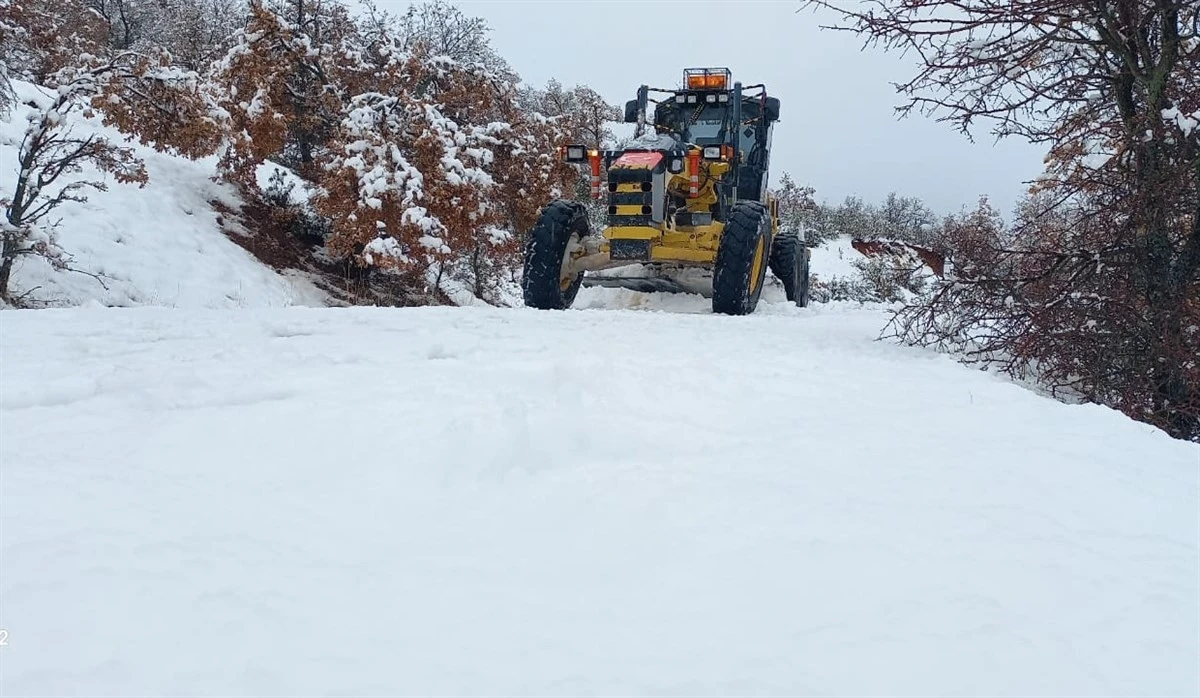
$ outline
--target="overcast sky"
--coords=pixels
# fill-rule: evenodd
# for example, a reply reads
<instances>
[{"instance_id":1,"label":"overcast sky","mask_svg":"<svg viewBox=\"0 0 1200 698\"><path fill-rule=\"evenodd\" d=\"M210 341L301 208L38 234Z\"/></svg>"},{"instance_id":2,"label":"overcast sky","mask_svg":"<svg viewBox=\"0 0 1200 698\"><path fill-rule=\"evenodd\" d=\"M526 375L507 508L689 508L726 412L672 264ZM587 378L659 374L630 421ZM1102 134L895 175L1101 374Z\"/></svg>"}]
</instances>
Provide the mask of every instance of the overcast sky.
<instances>
[{"instance_id":1,"label":"overcast sky","mask_svg":"<svg viewBox=\"0 0 1200 698\"><path fill-rule=\"evenodd\" d=\"M861 53L859 39L847 33L818 29L830 17L798 10L798 1L715 0L456 0L466 14L485 18L491 28L491 43L528 84L543 85L552 77L569 86L587 84L617 105L634 97L639 84L672 89L680 84L684 67L727 66L743 84L762 83L782 101L781 118L775 129L771 166L773 182L786 170L796 181L816 187L818 200L837 202L850 194L879 202L891 191L920 198L941 214L955 211L986 193L1005 215L1025 189L1023 183L1040 173L1042 151L1012 139L997 144L985 130L977 133L974 145L949 125L918 114L899 120L892 109L901 102L892 85L913 75L912 61L874 48ZM379 7L399 13L411 3L404 0L379 0Z\"/></svg>"}]
</instances>

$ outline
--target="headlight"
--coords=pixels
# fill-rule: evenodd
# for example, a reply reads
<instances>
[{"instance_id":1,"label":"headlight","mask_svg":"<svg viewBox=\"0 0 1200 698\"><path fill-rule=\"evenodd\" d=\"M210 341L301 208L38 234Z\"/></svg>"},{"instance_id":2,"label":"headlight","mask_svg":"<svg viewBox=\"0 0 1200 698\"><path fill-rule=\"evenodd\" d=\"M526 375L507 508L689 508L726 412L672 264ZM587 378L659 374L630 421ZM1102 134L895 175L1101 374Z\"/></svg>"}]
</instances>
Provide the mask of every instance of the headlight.
<instances>
[{"instance_id":1,"label":"headlight","mask_svg":"<svg viewBox=\"0 0 1200 698\"><path fill-rule=\"evenodd\" d=\"M707 94L705 102L712 104L717 102L717 95L713 94Z\"/></svg>"},{"instance_id":2,"label":"headlight","mask_svg":"<svg viewBox=\"0 0 1200 698\"><path fill-rule=\"evenodd\" d=\"M677 94L675 97L675 102L678 104L685 104L687 97L683 94Z\"/></svg>"},{"instance_id":3,"label":"headlight","mask_svg":"<svg viewBox=\"0 0 1200 698\"><path fill-rule=\"evenodd\" d=\"M721 159L721 150L720 146L704 146L702 153L702 157L707 160L717 160Z\"/></svg>"},{"instance_id":4,"label":"headlight","mask_svg":"<svg viewBox=\"0 0 1200 698\"><path fill-rule=\"evenodd\" d=\"M729 93L722 93L718 95L718 101L722 103L727 103L730 99Z\"/></svg>"},{"instance_id":5,"label":"headlight","mask_svg":"<svg viewBox=\"0 0 1200 698\"><path fill-rule=\"evenodd\" d=\"M697 103L697 95L693 94L691 94L687 96L687 101L689 104L693 104Z\"/></svg>"}]
</instances>

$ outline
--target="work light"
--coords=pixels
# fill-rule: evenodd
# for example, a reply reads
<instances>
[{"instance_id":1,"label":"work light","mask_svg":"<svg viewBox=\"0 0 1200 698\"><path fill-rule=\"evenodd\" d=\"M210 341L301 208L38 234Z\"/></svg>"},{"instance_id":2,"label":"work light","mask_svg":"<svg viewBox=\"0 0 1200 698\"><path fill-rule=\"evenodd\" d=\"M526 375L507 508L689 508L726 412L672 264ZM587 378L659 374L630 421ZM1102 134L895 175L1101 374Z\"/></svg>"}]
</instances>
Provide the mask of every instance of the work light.
<instances>
[{"instance_id":1,"label":"work light","mask_svg":"<svg viewBox=\"0 0 1200 698\"><path fill-rule=\"evenodd\" d=\"M565 160L569 163L580 163L587 160L587 148L583 145L568 145L566 148Z\"/></svg>"}]
</instances>

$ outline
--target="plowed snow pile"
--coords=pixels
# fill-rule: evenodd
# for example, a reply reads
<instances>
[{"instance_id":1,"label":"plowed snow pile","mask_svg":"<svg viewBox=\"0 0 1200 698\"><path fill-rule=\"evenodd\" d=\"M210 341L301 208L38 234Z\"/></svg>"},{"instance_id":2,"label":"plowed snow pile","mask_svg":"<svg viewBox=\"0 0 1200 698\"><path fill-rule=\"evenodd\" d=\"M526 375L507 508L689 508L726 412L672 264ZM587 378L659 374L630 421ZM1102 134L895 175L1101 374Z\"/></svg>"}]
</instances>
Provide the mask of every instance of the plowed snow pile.
<instances>
[{"instance_id":1,"label":"plowed snow pile","mask_svg":"<svg viewBox=\"0 0 1200 698\"><path fill-rule=\"evenodd\" d=\"M874 342L883 315L842 306L805 310L774 303L748 318L711 317L700 298L661 297L675 312L614 311L611 304L640 305L627 295L587 290L580 305L610 307L557 313L489 309L59 310L3 313L0 395L0 625L10 633L0 653L0 690L5 695L932 695L1185 696L1200 693L1200 447L1178 442L1105 408L1064 405L933 354Z\"/></svg>"}]
</instances>

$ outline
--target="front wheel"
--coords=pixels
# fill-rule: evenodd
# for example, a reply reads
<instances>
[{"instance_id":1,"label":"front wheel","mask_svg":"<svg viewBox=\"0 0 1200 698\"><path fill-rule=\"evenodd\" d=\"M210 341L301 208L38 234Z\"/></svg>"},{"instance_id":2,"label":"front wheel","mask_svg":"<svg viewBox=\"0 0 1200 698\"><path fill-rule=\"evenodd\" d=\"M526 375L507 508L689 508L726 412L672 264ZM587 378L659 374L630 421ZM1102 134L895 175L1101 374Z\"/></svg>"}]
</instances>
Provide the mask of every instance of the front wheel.
<instances>
[{"instance_id":1,"label":"front wheel","mask_svg":"<svg viewBox=\"0 0 1200 698\"><path fill-rule=\"evenodd\" d=\"M586 211L582 205L574 201L557 200L545 207L527 238L524 250L524 265L522 283L523 298L526 306L539 309L566 309L571 306L582 284L583 272L569 273L569 265L572 242L576 243L589 232Z\"/></svg>"},{"instance_id":2,"label":"front wheel","mask_svg":"<svg viewBox=\"0 0 1200 698\"><path fill-rule=\"evenodd\" d=\"M747 315L754 311L760 298L767 268L770 228L768 210L760 203L755 201L738 201L731 209L719 243L714 269L712 305L713 312L732 315Z\"/></svg>"}]
</instances>

